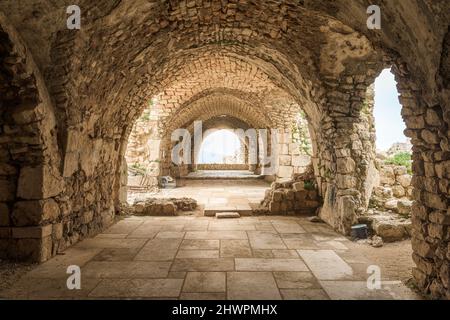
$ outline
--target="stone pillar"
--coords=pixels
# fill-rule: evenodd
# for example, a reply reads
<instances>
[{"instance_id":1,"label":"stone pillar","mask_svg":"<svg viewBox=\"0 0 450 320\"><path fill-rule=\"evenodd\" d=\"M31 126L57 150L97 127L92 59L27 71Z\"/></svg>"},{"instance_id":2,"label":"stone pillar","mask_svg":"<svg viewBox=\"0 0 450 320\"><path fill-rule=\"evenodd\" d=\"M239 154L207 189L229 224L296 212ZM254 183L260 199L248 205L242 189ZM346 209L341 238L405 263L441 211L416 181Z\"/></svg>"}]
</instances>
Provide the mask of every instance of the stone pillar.
<instances>
[{"instance_id":1,"label":"stone pillar","mask_svg":"<svg viewBox=\"0 0 450 320\"><path fill-rule=\"evenodd\" d=\"M53 108L43 79L30 54L17 33L7 22L0 12L0 77L0 258L36 262L43 262L56 253L59 241L62 237L59 196L64 190L64 183L59 171L61 163L55 133L57 132Z\"/></svg>"},{"instance_id":2,"label":"stone pillar","mask_svg":"<svg viewBox=\"0 0 450 320\"><path fill-rule=\"evenodd\" d=\"M321 218L339 231L349 235L352 225L356 223L358 218L367 208L370 195L377 181L371 178L376 175L375 162L375 137L373 133L373 90L366 90L371 80L366 80L365 76L349 76L343 78L327 80L328 91L327 98L326 112L322 119L321 132L317 133L317 144L319 159L317 166L320 184L321 193L324 199L324 205L320 213Z\"/></svg>"},{"instance_id":3,"label":"stone pillar","mask_svg":"<svg viewBox=\"0 0 450 320\"><path fill-rule=\"evenodd\" d=\"M410 137L413 145L413 175L412 184L414 188L413 194L414 202L412 210L412 218L413 230L412 235L413 259L416 265L413 271L413 276L420 289L436 298L445 298L450 299L450 162L450 108L448 104L450 96L443 93L439 102L430 105L423 100L424 94L421 89L414 84L406 69L401 66L395 68L402 107L402 112L407 128L404 134Z\"/></svg>"}]
</instances>

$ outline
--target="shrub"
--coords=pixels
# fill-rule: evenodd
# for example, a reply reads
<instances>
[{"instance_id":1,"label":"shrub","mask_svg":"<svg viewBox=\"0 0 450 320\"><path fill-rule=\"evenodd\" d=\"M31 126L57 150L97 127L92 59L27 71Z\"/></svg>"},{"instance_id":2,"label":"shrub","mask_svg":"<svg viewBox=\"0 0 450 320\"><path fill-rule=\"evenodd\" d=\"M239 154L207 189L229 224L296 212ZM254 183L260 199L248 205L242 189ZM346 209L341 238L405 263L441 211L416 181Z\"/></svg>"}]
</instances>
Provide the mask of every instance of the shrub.
<instances>
[{"instance_id":1,"label":"shrub","mask_svg":"<svg viewBox=\"0 0 450 320\"><path fill-rule=\"evenodd\" d=\"M146 167L141 164L137 163L133 163L130 168L136 173L134 174L141 175L145 175L147 170L146 171Z\"/></svg>"},{"instance_id":2,"label":"shrub","mask_svg":"<svg viewBox=\"0 0 450 320\"><path fill-rule=\"evenodd\" d=\"M304 182L304 186L305 190L315 190L315 183L313 181L307 180L305 181Z\"/></svg>"},{"instance_id":3,"label":"shrub","mask_svg":"<svg viewBox=\"0 0 450 320\"><path fill-rule=\"evenodd\" d=\"M412 173L412 157L411 153L407 152L400 152L385 160L385 164L392 165L405 166L408 170L409 173Z\"/></svg>"}]
</instances>

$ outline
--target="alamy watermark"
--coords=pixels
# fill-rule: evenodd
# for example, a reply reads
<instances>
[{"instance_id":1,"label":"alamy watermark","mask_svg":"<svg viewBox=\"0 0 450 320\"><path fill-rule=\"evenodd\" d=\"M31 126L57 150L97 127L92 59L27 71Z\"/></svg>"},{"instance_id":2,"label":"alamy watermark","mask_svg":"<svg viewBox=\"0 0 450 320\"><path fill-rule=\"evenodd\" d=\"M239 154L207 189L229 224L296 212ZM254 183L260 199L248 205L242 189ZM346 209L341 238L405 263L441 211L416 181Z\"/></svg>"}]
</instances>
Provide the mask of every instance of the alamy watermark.
<instances>
[{"instance_id":1,"label":"alamy watermark","mask_svg":"<svg viewBox=\"0 0 450 320\"><path fill-rule=\"evenodd\" d=\"M69 16L66 21L67 28L70 30L80 30L81 28L81 10L79 6L75 5L71 5L67 7L66 12Z\"/></svg>"},{"instance_id":2,"label":"alamy watermark","mask_svg":"<svg viewBox=\"0 0 450 320\"><path fill-rule=\"evenodd\" d=\"M248 165L256 165L260 164L262 168L262 175L272 175L276 173L278 154L278 150L279 134L277 129L248 129L244 131L244 129L228 129L238 137L240 141L247 141L246 145L248 150ZM173 164L179 166L193 164L198 157L203 140L203 126L201 121L194 121L193 137L188 129L179 128L173 131L171 135L171 141L177 144L172 148L171 157ZM192 154L192 141L194 145Z\"/></svg>"},{"instance_id":3,"label":"alamy watermark","mask_svg":"<svg viewBox=\"0 0 450 320\"><path fill-rule=\"evenodd\" d=\"M377 5L372 5L367 8L367 14L370 15L367 20L367 28L370 30L380 30L381 28L381 8Z\"/></svg>"}]
</instances>

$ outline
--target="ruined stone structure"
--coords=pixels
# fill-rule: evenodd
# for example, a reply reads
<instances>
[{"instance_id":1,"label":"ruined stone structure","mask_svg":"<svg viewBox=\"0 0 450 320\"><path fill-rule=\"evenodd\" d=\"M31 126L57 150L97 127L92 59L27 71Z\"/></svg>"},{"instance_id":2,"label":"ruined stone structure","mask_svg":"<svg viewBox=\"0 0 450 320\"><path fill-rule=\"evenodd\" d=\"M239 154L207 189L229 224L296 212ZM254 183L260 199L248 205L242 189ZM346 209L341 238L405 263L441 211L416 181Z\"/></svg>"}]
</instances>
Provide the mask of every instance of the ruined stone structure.
<instances>
[{"instance_id":1,"label":"ruined stone structure","mask_svg":"<svg viewBox=\"0 0 450 320\"><path fill-rule=\"evenodd\" d=\"M170 175L183 176L193 170L249 170L259 174L265 174L261 169L264 164L264 158L270 158L272 151L271 149L266 156L261 148L265 147L259 141L258 130L269 128L273 130L267 132L278 135L274 153L274 172L266 175L266 179L271 180L290 178L293 174L302 173L311 161L310 155L300 147L301 138L308 140L308 144L311 144L306 118L302 123L301 131L306 132L305 137L299 137L293 129L297 126L295 117L288 118L278 127L254 120L248 120L254 116L254 110L247 108L241 109L223 97L210 97L198 105L195 114L191 109L185 114L178 114L176 120L164 113L164 109L160 104L154 103L144 110L142 116L136 121L131 132L125 156L129 166L137 167L151 177L153 185L157 185L159 175ZM193 121L202 121L202 142L216 130L225 129L235 133L241 141L241 148L240 153L241 161L235 164L200 164L198 150L196 155L193 127ZM171 134L177 129L190 129L191 137L192 164L181 168L173 164L171 151L175 144L172 140ZM251 163L251 143L248 136L244 136L247 130L256 130L255 158ZM263 127L253 127L257 125L263 125ZM270 141L270 136L266 139Z\"/></svg>"},{"instance_id":2,"label":"ruined stone structure","mask_svg":"<svg viewBox=\"0 0 450 320\"><path fill-rule=\"evenodd\" d=\"M416 267L413 273L419 287L436 298L450 297L449 195L450 191L450 54L450 2L446 0L405 0L381 2L382 30L371 30L366 27L368 0L300 0L261 1L241 0L181 1L118 0L78 1L82 15L81 30L69 30L66 25L68 1L33 0L29 1L3 0L0 4L0 256L14 259L45 261L71 244L108 227L119 205L122 164L132 126L153 99L168 120L160 126L171 132L173 128L190 127L194 120L209 121L222 114L235 118L254 128L285 128L301 109L306 113L313 143L313 161L319 194L325 200L319 216L337 230L346 233L366 209L372 192L375 155L370 86L383 68L392 66L398 83L402 112L413 147L413 176L412 240ZM218 100L221 107L214 112L207 112Z\"/></svg>"}]
</instances>

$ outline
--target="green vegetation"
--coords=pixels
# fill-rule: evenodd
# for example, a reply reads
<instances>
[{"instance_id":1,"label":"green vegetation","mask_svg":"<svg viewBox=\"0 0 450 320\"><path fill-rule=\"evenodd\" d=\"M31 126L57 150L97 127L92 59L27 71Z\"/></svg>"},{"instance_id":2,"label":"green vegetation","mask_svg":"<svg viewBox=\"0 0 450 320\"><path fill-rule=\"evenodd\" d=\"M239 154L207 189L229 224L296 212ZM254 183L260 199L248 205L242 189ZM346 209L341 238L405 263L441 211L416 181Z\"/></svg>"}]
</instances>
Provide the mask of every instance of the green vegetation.
<instances>
[{"instance_id":1,"label":"green vegetation","mask_svg":"<svg viewBox=\"0 0 450 320\"><path fill-rule=\"evenodd\" d=\"M148 104L148 107L149 108L145 109L140 118L141 121L149 121L151 118L151 110L154 106L155 103L152 98L152 100L150 100Z\"/></svg>"},{"instance_id":2,"label":"green vegetation","mask_svg":"<svg viewBox=\"0 0 450 320\"><path fill-rule=\"evenodd\" d=\"M407 152L400 152L385 160L385 164L390 165L392 165L405 166L410 174L412 173L412 157L411 153Z\"/></svg>"},{"instance_id":3,"label":"green vegetation","mask_svg":"<svg viewBox=\"0 0 450 320\"><path fill-rule=\"evenodd\" d=\"M142 115L140 118L140 120L147 121L151 120L150 119L150 111L146 110Z\"/></svg>"},{"instance_id":4,"label":"green vegetation","mask_svg":"<svg viewBox=\"0 0 450 320\"><path fill-rule=\"evenodd\" d=\"M292 141L298 143L301 153L311 156L312 154L312 145L307 121L304 112L300 112L297 118L296 122L292 127Z\"/></svg>"},{"instance_id":5,"label":"green vegetation","mask_svg":"<svg viewBox=\"0 0 450 320\"><path fill-rule=\"evenodd\" d=\"M136 173L136 174L141 175L145 175L147 170L146 171L146 167L139 163L135 163L131 165L130 169Z\"/></svg>"},{"instance_id":6,"label":"green vegetation","mask_svg":"<svg viewBox=\"0 0 450 320\"><path fill-rule=\"evenodd\" d=\"M315 190L316 188L315 189L315 184L314 182L309 180L305 180L304 182L304 186L305 190Z\"/></svg>"}]
</instances>

